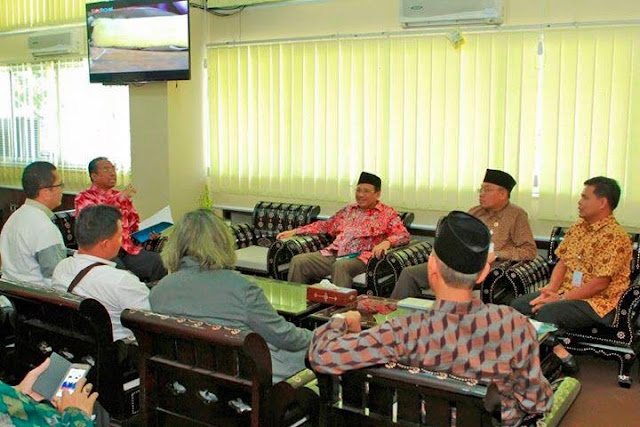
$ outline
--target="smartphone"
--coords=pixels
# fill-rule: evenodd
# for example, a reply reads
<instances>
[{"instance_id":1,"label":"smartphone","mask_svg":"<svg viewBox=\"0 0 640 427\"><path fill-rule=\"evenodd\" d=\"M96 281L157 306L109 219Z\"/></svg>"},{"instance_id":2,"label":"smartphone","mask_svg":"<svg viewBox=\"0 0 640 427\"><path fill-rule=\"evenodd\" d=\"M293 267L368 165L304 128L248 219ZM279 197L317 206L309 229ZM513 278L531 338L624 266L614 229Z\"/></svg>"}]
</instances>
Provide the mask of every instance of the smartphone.
<instances>
[{"instance_id":1,"label":"smartphone","mask_svg":"<svg viewBox=\"0 0 640 427\"><path fill-rule=\"evenodd\" d=\"M77 382L82 378L85 377L90 367L89 365L81 364L72 364L66 376L62 381L56 392L55 397L62 397L63 391L68 390L70 394L73 394L75 390Z\"/></svg>"},{"instance_id":2,"label":"smartphone","mask_svg":"<svg viewBox=\"0 0 640 427\"><path fill-rule=\"evenodd\" d=\"M32 387L34 391L40 394L49 400L62 396L63 391L68 390L72 395L75 390L77 382L82 378L86 376L91 366L87 364L75 364L70 362L55 352L50 355L50 363L48 367L38 378Z\"/></svg>"}]
</instances>

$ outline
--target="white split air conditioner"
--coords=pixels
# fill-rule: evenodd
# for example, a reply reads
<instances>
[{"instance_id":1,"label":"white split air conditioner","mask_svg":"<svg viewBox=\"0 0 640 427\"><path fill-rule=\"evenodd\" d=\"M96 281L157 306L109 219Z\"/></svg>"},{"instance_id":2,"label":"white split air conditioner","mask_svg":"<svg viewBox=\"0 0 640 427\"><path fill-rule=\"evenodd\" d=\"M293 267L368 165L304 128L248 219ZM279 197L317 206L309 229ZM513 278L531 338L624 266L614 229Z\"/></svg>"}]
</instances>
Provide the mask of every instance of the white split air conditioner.
<instances>
[{"instance_id":1,"label":"white split air conditioner","mask_svg":"<svg viewBox=\"0 0 640 427\"><path fill-rule=\"evenodd\" d=\"M68 31L48 32L30 35L28 38L28 48L33 57L54 56L59 56L71 54L80 54L82 50L81 35L79 31L69 30Z\"/></svg>"},{"instance_id":2,"label":"white split air conditioner","mask_svg":"<svg viewBox=\"0 0 640 427\"><path fill-rule=\"evenodd\" d=\"M441 26L488 25L498 25L503 23L504 12L502 0L401 0L400 23L405 27Z\"/></svg>"}]
</instances>

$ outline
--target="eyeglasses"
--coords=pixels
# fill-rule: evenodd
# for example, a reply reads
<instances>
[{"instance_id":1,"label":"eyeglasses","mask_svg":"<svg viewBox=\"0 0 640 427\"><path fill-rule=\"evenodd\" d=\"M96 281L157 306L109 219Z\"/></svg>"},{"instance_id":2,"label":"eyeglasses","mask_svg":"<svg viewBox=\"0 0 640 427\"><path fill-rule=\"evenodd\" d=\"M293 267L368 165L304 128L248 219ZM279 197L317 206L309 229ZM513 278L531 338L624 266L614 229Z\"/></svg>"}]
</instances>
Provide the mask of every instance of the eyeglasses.
<instances>
[{"instance_id":1,"label":"eyeglasses","mask_svg":"<svg viewBox=\"0 0 640 427\"><path fill-rule=\"evenodd\" d=\"M41 187L41 189L54 188L64 188L65 185L64 182L60 182L59 184L48 186Z\"/></svg>"},{"instance_id":2,"label":"eyeglasses","mask_svg":"<svg viewBox=\"0 0 640 427\"><path fill-rule=\"evenodd\" d=\"M499 188L488 188L482 187L484 188L478 188L477 191L479 194L483 194L490 193L500 190Z\"/></svg>"},{"instance_id":3,"label":"eyeglasses","mask_svg":"<svg viewBox=\"0 0 640 427\"><path fill-rule=\"evenodd\" d=\"M355 191L356 194L372 194L376 192L375 190L365 189L360 188L356 188Z\"/></svg>"}]
</instances>

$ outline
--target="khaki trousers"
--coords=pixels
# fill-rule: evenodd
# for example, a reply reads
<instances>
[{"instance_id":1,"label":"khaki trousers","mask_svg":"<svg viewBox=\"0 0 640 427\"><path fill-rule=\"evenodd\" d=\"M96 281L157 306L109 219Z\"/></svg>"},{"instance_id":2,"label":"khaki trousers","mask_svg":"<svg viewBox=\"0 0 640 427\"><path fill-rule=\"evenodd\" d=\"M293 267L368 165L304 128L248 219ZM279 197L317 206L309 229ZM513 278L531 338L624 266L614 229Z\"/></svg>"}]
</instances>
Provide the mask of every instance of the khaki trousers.
<instances>
[{"instance_id":1,"label":"khaki trousers","mask_svg":"<svg viewBox=\"0 0 640 427\"><path fill-rule=\"evenodd\" d=\"M366 264L357 258L345 258L337 260L335 256L324 256L319 252L295 255L291 261L288 276L288 281L307 284L317 283L325 277L330 275L333 283L338 286L351 288L354 277L366 271Z\"/></svg>"}]
</instances>

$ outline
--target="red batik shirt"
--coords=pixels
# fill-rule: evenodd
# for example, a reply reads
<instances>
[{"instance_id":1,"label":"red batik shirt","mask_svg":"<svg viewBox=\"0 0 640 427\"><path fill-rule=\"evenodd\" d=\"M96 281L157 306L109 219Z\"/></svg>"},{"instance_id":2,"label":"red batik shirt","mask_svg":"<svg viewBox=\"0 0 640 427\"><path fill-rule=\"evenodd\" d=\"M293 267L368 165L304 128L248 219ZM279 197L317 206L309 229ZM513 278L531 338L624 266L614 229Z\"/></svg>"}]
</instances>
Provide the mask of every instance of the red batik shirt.
<instances>
[{"instance_id":1,"label":"red batik shirt","mask_svg":"<svg viewBox=\"0 0 640 427\"><path fill-rule=\"evenodd\" d=\"M138 231L140 221L138 212L136 211L130 198L122 195L121 191L111 189L105 190L98 188L94 183L90 188L78 194L75 199L75 213L77 217L81 210L88 206L100 204L104 204L113 206L119 209L122 216L122 226L123 230L122 239L122 248L128 253L132 255L136 255L141 251L141 247L137 246L132 239L131 234Z\"/></svg>"},{"instance_id":2,"label":"red batik shirt","mask_svg":"<svg viewBox=\"0 0 640 427\"><path fill-rule=\"evenodd\" d=\"M326 248L321 251L322 255L327 256L334 255L338 257L356 253L360 253L358 258L366 264L371 257L373 247L385 240L389 241L392 247L400 246L409 243L410 235L396 211L392 208L378 201L373 209L360 209L356 203L347 206L339 211L326 221L318 221L312 224L298 228L296 234L302 235L327 233L334 237L333 242Z\"/></svg>"}]
</instances>

